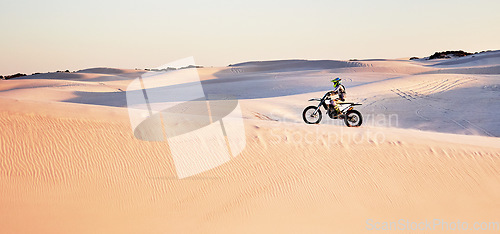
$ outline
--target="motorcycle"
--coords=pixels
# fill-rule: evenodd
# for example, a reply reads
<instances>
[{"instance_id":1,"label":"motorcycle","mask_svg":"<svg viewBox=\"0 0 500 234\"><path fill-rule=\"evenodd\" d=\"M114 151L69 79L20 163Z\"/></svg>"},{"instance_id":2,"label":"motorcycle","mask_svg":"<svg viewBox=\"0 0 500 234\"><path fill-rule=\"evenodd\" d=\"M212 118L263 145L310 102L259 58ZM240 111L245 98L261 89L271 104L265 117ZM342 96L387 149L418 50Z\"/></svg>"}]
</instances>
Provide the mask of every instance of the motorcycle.
<instances>
[{"instance_id":1,"label":"motorcycle","mask_svg":"<svg viewBox=\"0 0 500 234\"><path fill-rule=\"evenodd\" d=\"M321 107L323 107L330 118L335 119L343 119L345 124L349 127L357 127L361 126L362 122L362 116L360 112L356 110L354 110L354 106L361 105L363 104L346 102L337 103L340 111L338 115L332 105L329 105L332 101L330 97L330 92L327 92L321 99L315 98L308 100L311 101L319 101L319 104L316 106L309 106L304 109L302 116L305 123L310 124L318 124L322 120L322 116Z\"/></svg>"}]
</instances>

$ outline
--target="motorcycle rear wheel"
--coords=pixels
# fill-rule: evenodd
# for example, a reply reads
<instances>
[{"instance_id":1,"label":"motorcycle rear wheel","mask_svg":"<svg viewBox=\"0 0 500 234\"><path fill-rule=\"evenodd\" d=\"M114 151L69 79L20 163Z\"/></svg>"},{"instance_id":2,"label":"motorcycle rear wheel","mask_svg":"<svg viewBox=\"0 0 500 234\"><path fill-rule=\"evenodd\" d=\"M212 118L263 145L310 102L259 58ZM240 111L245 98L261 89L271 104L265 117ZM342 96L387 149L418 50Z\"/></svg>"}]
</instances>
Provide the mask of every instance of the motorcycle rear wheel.
<instances>
[{"instance_id":1,"label":"motorcycle rear wheel","mask_svg":"<svg viewBox=\"0 0 500 234\"><path fill-rule=\"evenodd\" d=\"M360 112L356 110L349 110L345 115L344 121L347 126L350 127L357 127L361 126L363 120Z\"/></svg>"}]
</instances>

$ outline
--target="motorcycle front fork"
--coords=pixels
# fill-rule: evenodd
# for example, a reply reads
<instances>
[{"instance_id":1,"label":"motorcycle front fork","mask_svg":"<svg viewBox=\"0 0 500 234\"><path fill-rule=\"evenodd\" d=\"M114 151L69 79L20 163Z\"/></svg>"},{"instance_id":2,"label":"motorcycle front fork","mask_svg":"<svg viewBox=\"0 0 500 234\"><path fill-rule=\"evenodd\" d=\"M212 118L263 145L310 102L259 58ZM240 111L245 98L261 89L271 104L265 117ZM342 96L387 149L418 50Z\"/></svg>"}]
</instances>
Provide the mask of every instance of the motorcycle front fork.
<instances>
[{"instance_id":1,"label":"motorcycle front fork","mask_svg":"<svg viewBox=\"0 0 500 234\"><path fill-rule=\"evenodd\" d=\"M320 106L319 104L313 113L313 115L316 115L319 110L321 106L321 103Z\"/></svg>"}]
</instances>

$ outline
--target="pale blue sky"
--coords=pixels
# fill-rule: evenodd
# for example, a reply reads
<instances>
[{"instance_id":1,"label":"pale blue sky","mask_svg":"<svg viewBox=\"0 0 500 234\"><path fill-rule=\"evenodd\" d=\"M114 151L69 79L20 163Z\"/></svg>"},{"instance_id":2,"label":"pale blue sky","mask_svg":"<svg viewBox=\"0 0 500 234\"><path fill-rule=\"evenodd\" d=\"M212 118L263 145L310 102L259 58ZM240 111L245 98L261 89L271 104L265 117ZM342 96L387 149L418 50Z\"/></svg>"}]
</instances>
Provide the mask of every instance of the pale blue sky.
<instances>
[{"instance_id":1,"label":"pale blue sky","mask_svg":"<svg viewBox=\"0 0 500 234\"><path fill-rule=\"evenodd\" d=\"M150 68L181 58L193 56L199 65L212 66L222 66L243 61L300 58L311 59L392 58L429 55L435 51L463 49L469 51L500 49L500 1L492 0L465 1L433 0L334 1L270 1L258 0L241 2L213 0L207 1L161 1L157 0L135 1L112 0L108 1L74 1L52 0L45 1L23 0L0 0L0 74L43 72L68 69L73 70L99 66L126 68Z\"/></svg>"}]
</instances>

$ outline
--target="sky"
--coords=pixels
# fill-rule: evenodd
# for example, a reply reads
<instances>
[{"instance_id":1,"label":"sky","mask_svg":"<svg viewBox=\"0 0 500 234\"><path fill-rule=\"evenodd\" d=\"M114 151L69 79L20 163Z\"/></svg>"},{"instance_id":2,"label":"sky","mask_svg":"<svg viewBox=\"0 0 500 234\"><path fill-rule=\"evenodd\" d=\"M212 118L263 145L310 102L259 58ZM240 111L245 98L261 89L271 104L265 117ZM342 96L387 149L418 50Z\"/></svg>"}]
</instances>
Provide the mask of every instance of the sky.
<instances>
[{"instance_id":1,"label":"sky","mask_svg":"<svg viewBox=\"0 0 500 234\"><path fill-rule=\"evenodd\" d=\"M198 66L225 66L229 64L247 61L285 59L324 59L345 60L350 59L419 57L428 56L437 51L450 50L480 51L500 49L500 0L479 0L473 1L449 0L367 0L349 1L319 0L299 1L295 0L279 1L263 0L243 1L201 0L191 1L145 0L141 1L119 0L89 0L83 1L61 0L0 0L0 74L44 72L60 70L78 70L92 67L151 68L183 58L193 56Z\"/></svg>"}]
</instances>

